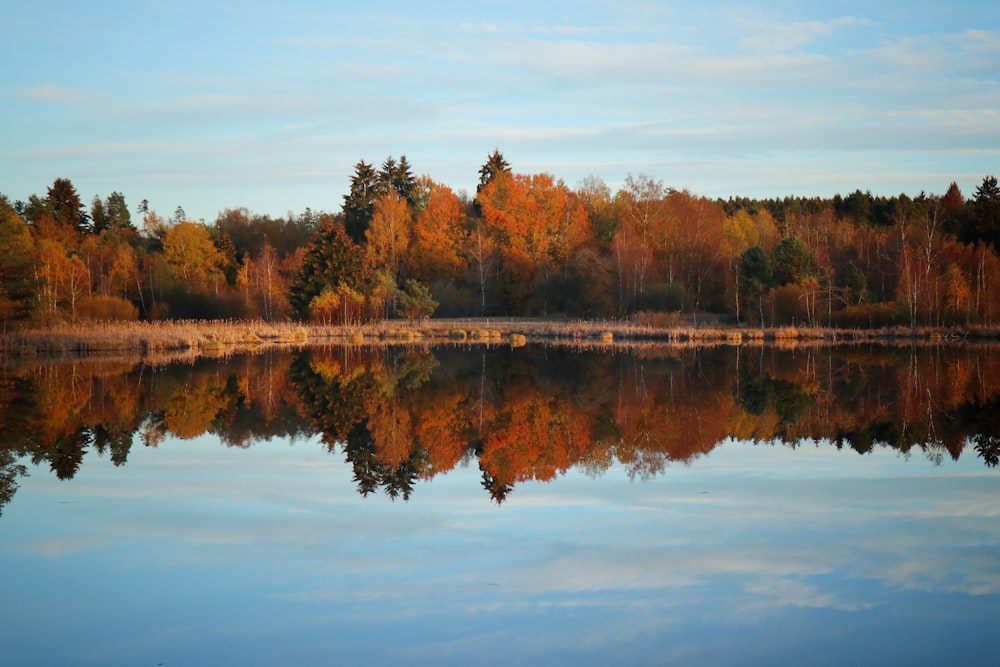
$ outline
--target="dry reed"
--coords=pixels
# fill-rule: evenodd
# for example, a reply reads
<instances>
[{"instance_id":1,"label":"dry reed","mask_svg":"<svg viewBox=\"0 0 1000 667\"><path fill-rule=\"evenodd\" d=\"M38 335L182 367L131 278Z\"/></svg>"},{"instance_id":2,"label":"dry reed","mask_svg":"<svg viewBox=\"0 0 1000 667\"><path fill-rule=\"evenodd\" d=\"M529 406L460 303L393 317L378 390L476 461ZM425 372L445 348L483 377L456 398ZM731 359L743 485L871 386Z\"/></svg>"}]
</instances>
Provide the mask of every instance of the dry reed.
<instances>
[{"instance_id":1,"label":"dry reed","mask_svg":"<svg viewBox=\"0 0 1000 667\"><path fill-rule=\"evenodd\" d=\"M206 321L92 322L10 332L1 338L0 349L7 356L18 357L129 353L147 355L155 353L191 351L194 355L216 355L274 347L295 347L342 342L357 344L405 344L452 343L499 344L505 340L516 346L531 340L567 345L610 344L625 346L641 343L704 346L727 345L870 343L909 343L920 342L936 344L977 340L987 342L1000 338L999 330L983 328L919 328L899 327L871 330L792 326L772 328L657 326L653 323L677 322L676 318L657 319L649 316L631 320L468 319L409 321L395 320L349 327L297 323L230 320Z\"/></svg>"}]
</instances>

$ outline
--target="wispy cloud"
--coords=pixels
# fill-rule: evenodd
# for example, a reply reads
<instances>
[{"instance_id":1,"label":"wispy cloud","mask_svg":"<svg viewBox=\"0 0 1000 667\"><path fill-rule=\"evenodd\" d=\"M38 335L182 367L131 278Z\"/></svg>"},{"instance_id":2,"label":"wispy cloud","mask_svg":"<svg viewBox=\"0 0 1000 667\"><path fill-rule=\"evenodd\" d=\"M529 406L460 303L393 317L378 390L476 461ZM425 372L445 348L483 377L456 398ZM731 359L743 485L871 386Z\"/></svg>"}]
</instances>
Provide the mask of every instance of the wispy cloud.
<instances>
[{"instance_id":1,"label":"wispy cloud","mask_svg":"<svg viewBox=\"0 0 1000 667\"><path fill-rule=\"evenodd\" d=\"M813 43L822 37L846 30L870 26L871 22L865 18L847 17L841 17L833 19L783 23L779 22L764 22L748 21L744 27L753 34L740 38L739 44L743 49L762 52L782 52L794 50Z\"/></svg>"},{"instance_id":2,"label":"wispy cloud","mask_svg":"<svg viewBox=\"0 0 1000 667\"><path fill-rule=\"evenodd\" d=\"M42 83L36 85L15 89L14 94L16 98L47 104L74 105L93 103L101 101L105 98L100 94L86 90L53 83Z\"/></svg>"}]
</instances>

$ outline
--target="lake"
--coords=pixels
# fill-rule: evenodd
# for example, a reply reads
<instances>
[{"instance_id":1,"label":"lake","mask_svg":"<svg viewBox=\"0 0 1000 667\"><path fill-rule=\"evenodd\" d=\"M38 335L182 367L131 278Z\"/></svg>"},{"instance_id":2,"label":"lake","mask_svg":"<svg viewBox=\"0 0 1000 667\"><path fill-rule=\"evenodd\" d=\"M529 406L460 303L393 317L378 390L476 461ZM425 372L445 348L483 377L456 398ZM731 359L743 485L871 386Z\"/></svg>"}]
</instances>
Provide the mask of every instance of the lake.
<instances>
[{"instance_id":1,"label":"lake","mask_svg":"<svg viewBox=\"0 0 1000 667\"><path fill-rule=\"evenodd\" d=\"M967 345L879 347L641 347L594 350L529 346L331 347L164 364L94 358L10 364L0 372L0 545L4 664L17 665L844 665L995 665L1000 644L1000 347Z\"/></svg>"}]
</instances>

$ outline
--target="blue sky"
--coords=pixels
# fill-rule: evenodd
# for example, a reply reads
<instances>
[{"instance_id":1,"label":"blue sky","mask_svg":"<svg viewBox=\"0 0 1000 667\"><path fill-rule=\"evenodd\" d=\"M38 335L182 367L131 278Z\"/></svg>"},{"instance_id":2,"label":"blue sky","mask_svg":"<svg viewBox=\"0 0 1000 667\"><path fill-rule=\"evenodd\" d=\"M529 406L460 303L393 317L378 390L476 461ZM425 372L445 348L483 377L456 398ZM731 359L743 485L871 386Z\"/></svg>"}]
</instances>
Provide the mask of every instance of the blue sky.
<instances>
[{"instance_id":1,"label":"blue sky","mask_svg":"<svg viewBox=\"0 0 1000 667\"><path fill-rule=\"evenodd\" d=\"M213 221L220 210L242 206L274 216L306 208L338 211L355 163L405 154L415 170L459 190L474 192L479 165L498 147L518 173L550 172L571 186L594 174L616 189L628 174L645 174L705 196L831 195L866 188L877 194L944 192L953 180L970 197L984 175L1000 173L1000 11L993 2L651 2L640 0L549 2L285 2L142 0L95 2L36 0L6 6L0 52L0 190L13 200L44 193L55 178L70 177L85 201L120 190L132 208L143 198L165 218L180 204L191 218Z\"/></svg>"}]
</instances>

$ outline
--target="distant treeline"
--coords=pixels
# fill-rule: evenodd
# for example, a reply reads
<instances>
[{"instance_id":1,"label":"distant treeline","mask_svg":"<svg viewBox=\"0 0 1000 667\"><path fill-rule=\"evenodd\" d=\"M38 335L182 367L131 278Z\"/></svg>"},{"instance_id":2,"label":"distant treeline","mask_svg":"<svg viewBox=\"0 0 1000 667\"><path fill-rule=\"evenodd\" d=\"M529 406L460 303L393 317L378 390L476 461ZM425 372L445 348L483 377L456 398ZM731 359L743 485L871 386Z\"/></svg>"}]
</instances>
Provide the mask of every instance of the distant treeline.
<instances>
[{"instance_id":1,"label":"distant treeline","mask_svg":"<svg viewBox=\"0 0 1000 667\"><path fill-rule=\"evenodd\" d=\"M335 324L370 322L389 317L466 316L560 316L625 319L639 313L677 313L694 318L710 313L718 320L766 325L805 324L846 327L996 325L1000 312L1000 272L1000 186L988 175L968 200L953 182L943 195L877 197L859 190L842 197L714 200L670 188L648 175L629 176L616 193L594 176L573 188L550 174L516 174L498 150L480 168L478 190L471 198L425 176L415 177L406 158L357 163L339 213L306 211L279 219L242 209L226 209L211 223L190 220L180 206L167 220L142 201L132 212L119 192L94 197L88 209L70 180L57 178L44 195L13 202L0 193L0 319L4 327L86 320L196 318L298 319Z\"/></svg>"}]
</instances>

